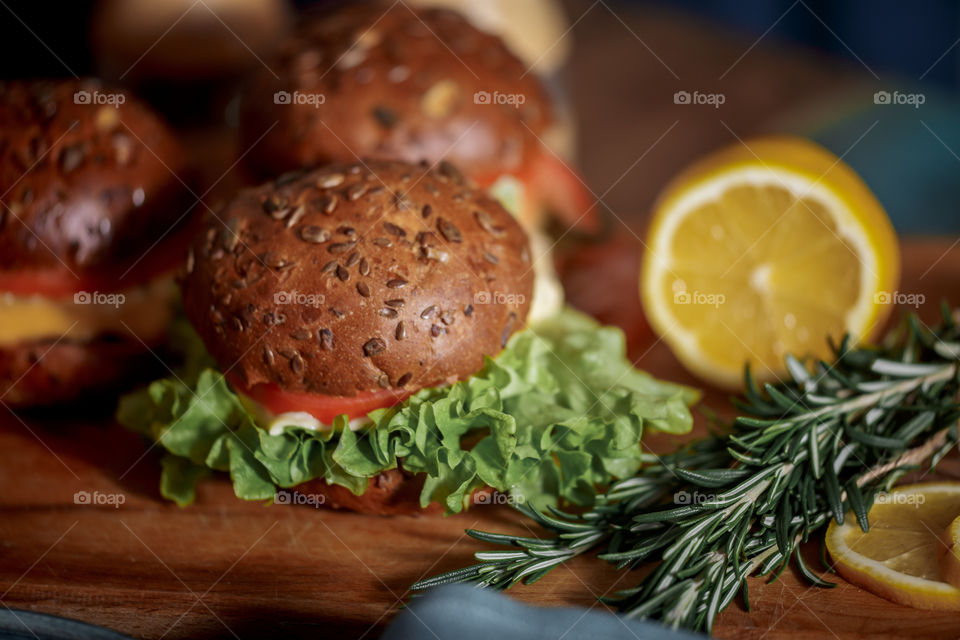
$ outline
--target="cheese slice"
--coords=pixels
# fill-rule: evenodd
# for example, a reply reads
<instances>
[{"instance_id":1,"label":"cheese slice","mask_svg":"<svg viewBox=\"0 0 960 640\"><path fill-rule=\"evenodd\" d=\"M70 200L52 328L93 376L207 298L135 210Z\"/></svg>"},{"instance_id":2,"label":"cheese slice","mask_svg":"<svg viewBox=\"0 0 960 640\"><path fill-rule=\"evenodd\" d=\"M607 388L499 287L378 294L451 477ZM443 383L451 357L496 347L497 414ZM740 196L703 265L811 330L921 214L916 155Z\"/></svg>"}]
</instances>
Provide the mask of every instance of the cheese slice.
<instances>
[{"instance_id":1,"label":"cheese slice","mask_svg":"<svg viewBox=\"0 0 960 640\"><path fill-rule=\"evenodd\" d=\"M487 190L497 201L522 224L529 238L534 274L533 298L528 312L527 323L532 324L555 315L564 307L564 292L554 266L551 240L543 231L535 227L535 222L538 218L536 212L531 209L536 205L527 197L525 184L512 175L503 175Z\"/></svg>"},{"instance_id":2,"label":"cheese slice","mask_svg":"<svg viewBox=\"0 0 960 640\"><path fill-rule=\"evenodd\" d=\"M534 273L533 299L528 312L527 323L532 324L551 317L562 311L565 300L565 294L554 265L551 241L542 231L536 230L527 233L529 234Z\"/></svg>"},{"instance_id":3,"label":"cheese slice","mask_svg":"<svg viewBox=\"0 0 960 640\"><path fill-rule=\"evenodd\" d=\"M42 296L19 296L9 293L0 293L0 346L9 346L27 342L48 339L66 339L82 341L106 334L128 335L132 333L141 340L150 343L162 336L170 322L173 312L172 302L177 291L171 279L165 278L118 293L82 292L67 298L50 298Z\"/></svg>"}]
</instances>

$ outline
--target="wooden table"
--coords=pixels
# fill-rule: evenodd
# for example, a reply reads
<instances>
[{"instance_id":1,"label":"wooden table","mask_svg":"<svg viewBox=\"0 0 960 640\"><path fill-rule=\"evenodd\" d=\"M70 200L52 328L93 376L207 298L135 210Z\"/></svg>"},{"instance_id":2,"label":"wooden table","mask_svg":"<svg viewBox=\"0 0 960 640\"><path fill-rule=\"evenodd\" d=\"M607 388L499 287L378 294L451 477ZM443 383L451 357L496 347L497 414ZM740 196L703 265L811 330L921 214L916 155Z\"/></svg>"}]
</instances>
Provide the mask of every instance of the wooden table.
<instances>
[{"instance_id":1,"label":"wooden table","mask_svg":"<svg viewBox=\"0 0 960 640\"><path fill-rule=\"evenodd\" d=\"M0 594L6 606L59 614L101 624L141 638L251 637L282 632L286 637L377 637L408 593L407 586L422 577L464 565L482 545L463 535L465 527L525 533L528 525L507 507L483 507L449 518L401 517L386 519L320 509L243 502L235 499L225 477L202 484L196 505L183 509L162 501L157 494L158 460L152 453L144 457L142 440L105 419L18 419L7 413L0 416ZM734 604L721 616L716 635L736 638L898 636L956 638L960 633L957 614L921 612L895 605L845 583L832 590L812 589L790 570L771 586L752 580L752 614ZM512 590L514 596L537 604L598 606L595 597L631 584L631 574L612 572L595 559L580 558L535 585ZM906 275L901 291L922 292L928 297L921 314L935 316L936 300L955 289L960 266L960 250L941 240L914 240L905 246ZM601 301L616 302L620 316L637 318L637 299L623 292L635 290L636 246L621 242L596 253L606 257L600 262L589 254L578 259L580 275L601 274L617 297L597 296L595 286L587 299L602 316ZM656 343L633 323L632 350L640 365L659 376L693 383L662 343ZM77 491L123 496L123 505L75 505ZM584 299L589 276L569 282L572 299ZM726 412L724 394L707 390L706 405ZM650 444L661 451L675 446L674 438L653 438ZM960 460L946 461L944 469L960 476ZM935 268L920 277L939 258Z\"/></svg>"}]
</instances>

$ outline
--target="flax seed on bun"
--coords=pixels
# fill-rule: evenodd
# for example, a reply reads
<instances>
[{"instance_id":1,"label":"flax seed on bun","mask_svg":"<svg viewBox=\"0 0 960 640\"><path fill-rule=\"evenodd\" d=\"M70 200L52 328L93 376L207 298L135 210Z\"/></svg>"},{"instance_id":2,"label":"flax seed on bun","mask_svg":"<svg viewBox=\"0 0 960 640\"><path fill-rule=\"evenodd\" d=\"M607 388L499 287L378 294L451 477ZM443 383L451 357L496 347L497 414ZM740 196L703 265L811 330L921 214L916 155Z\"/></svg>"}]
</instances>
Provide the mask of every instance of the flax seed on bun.
<instances>
[{"instance_id":1,"label":"flax seed on bun","mask_svg":"<svg viewBox=\"0 0 960 640\"><path fill-rule=\"evenodd\" d=\"M524 326L534 283L527 238L517 222L498 203L466 181L452 165L443 162L437 169L399 162L375 161L333 165L295 174L243 191L216 216L208 214L194 243L182 283L185 312L220 366L233 372L248 386L270 382L285 390L343 397L386 388L416 389L465 378L482 369L484 356L496 356L510 335ZM491 295L502 297L491 305Z\"/></svg>"}]
</instances>

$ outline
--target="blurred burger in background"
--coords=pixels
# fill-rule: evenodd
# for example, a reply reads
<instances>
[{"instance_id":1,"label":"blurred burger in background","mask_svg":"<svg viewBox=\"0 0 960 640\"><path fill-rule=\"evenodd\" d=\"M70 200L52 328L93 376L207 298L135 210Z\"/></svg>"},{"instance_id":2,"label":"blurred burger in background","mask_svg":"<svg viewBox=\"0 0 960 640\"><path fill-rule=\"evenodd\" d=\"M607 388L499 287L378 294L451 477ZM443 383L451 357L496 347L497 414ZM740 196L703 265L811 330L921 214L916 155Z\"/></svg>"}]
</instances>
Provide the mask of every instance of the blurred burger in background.
<instances>
[{"instance_id":1,"label":"blurred burger in background","mask_svg":"<svg viewBox=\"0 0 960 640\"><path fill-rule=\"evenodd\" d=\"M183 152L165 124L149 108L127 92L90 81L9 82L0 85L0 251L0 401L17 407L73 401L134 377L152 358L147 351L164 340L175 294L170 273L182 259L185 223L193 199L179 176L184 172Z\"/></svg>"}]
</instances>

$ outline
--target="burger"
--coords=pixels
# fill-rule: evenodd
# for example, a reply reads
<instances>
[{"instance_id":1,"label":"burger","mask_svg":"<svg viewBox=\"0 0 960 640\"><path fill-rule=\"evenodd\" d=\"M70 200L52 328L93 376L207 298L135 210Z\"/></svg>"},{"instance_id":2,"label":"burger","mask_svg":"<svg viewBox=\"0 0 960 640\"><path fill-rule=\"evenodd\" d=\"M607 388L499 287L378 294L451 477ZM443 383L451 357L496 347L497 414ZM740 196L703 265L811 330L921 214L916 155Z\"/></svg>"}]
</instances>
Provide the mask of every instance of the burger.
<instances>
[{"instance_id":1,"label":"burger","mask_svg":"<svg viewBox=\"0 0 960 640\"><path fill-rule=\"evenodd\" d=\"M580 179L561 157L562 140L569 136L540 79L510 51L501 38L478 29L459 13L442 8L412 8L404 3L360 2L307 15L248 84L241 98L240 127L245 160L254 174L269 178L287 170L371 158L453 163L479 185L494 194L530 231L541 227L551 214L567 225L593 223L593 202Z\"/></svg>"},{"instance_id":2,"label":"burger","mask_svg":"<svg viewBox=\"0 0 960 640\"><path fill-rule=\"evenodd\" d=\"M148 350L164 342L175 294L171 273L183 257L174 249L179 221L190 207L189 190L178 178L185 170L183 152L169 130L148 107L127 92L86 80L0 83L0 345L0 403L21 407L68 402L110 389L130 379L155 359Z\"/></svg>"},{"instance_id":3,"label":"burger","mask_svg":"<svg viewBox=\"0 0 960 640\"><path fill-rule=\"evenodd\" d=\"M197 481L212 471L228 472L236 495L241 499L320 504L379 514L455 511L496 497L538 506L590 503L597 487L634 473L641 463L640 437L645 427L676 433L690 429L692 392L635 370L625 356L623 335L568 309L534 324L529 321L533 285L532 258L524 228L493 198L470 182L450 163L373 161L330 165L284 175L270 182L240 191L220 212L207 214L189 250L181 282L184 311L194 333L184 333L186 357L183 371L122 399L117 418L164 450L160 493L182 505L195 500Z\"/></svg>"}]
</instances>

